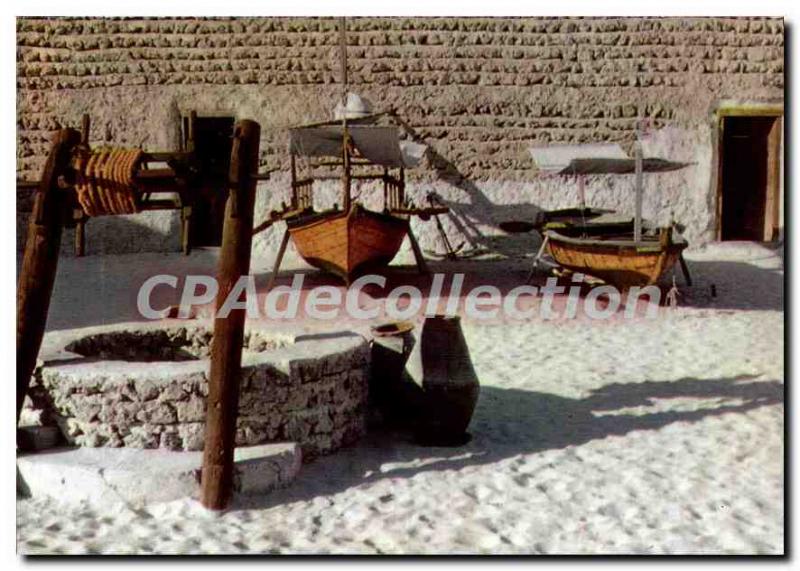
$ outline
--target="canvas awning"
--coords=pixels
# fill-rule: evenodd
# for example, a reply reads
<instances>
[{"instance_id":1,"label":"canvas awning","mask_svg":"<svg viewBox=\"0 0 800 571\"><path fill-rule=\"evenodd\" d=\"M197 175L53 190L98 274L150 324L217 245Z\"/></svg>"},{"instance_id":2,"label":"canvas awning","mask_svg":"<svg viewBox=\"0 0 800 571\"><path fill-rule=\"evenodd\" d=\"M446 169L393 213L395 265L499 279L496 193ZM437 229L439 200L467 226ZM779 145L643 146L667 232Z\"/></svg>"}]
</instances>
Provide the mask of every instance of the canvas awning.
<instances>
[{"instance_id":1,"label":"canvas awning","mask_svg":"<svg viewBox=\"0 0 800 571\"><path fill-rule=\"evenodd\" d=\"M586 159L574 159L557 174L566 175L617 174L635 174L635 159L618 159L588 158ZM665 172L677 170L686 167L690 163L675 162L657 158L643 158L642 163L642 172Z\"/></svg>"},{"instance_id":2,"label":"canvas awning","mask_svg":"<svg viewBox=\"0 0 800 571\"><path fill-rule=\"evenodd\" d=\"M545 172L563 175L626 174L635 174L635 159L629 157L619 144L602 144L568 145L555 145L529 148L530 153L539 169ZM690 163L675 162L657 158L643 158L643 172L667 172L683 168Z\"/></svg>"},{"instance_id":3,"label":"canvas awning","mask_svg":"<svg viewBox=\"0 0 800 571\"><path fill-rule=\"evenodd\" d=\"M625 159L630 158L618 144L608 143L598 144L566 145L533 146L528 149L538 168L542 171L557 174L569 166L572 161L578 159Z\"/></svg>"},{"instance_id":4,"label":"canvas awning","mask_svg":"<svg viewBox=\"0 0 800 571\"><path fill-rule=\"evenodd\" d=\"M374 164L392 168L417 166L421 160L427 147L413 142L401 141L399 137L399 129L395 126L384 126L353 124L346 127L353 145L360 155ZM290 130L290 152L296 155L311 157L340 157L342 153L343 129L342 125L322 125L324 126L301 127Z\"/></svg>"}]
</instances>

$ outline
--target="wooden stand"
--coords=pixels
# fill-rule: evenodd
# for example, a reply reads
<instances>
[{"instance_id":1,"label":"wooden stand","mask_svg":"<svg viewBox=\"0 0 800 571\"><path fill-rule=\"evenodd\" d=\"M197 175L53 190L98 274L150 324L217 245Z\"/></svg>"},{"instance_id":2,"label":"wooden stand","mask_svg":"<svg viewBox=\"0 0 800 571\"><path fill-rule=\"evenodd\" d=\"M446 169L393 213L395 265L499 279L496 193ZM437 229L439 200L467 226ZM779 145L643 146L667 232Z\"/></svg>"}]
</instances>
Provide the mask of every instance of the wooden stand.
<instances>
[{"instance_id":1,"label":"wooden stand","mask_svg":"<svg viewBox=\"0 0 800 571\"><path fill-rule=\"evenodd\" d=\"M410 225L409 224L407 235L411 244L418 270L421 275L427 275L430 273L422 251Z\"/></svg>"},{"instance_id":2,"label":"wooden stand","mask_svg":"<svg viewBox=\"0 0 800 571\"><path fill-rule=\"evenodd\" d=\"M233 463L239 391L239 381L246 312L242 309L235 309L225 318L215 319L211 358L204 452L201 485L201 502L207 508L217 510L226 509L231 496L233 480ZM252 121L240 121L235 128L230 170L230 188L226 207L218 276L219 289L216 306L218 311L239 278L249 272L255 190L260 132L260 125Z\"/></svg>"},{"instance_id":3,"label":"wooden stand","mask_svg":"<svg viewBox=\"0 0 800 571\"><path fill-rule=\"evenodd\" d=\"M17 289L17 400L16 417L18 422L31 377L34 371L46 324L51 296L56 274L63 225L67 207L66 194L59 189L59 180L66 173L73 149L81 140L80 133L73 129L63 129L55 133L37 192L29 224L25 249Z\"/></svg>"},{"instance_id":4,"label":"wooden stand","mask_svg":"<svg viewBox=\"0 0 800 571\"><path fill-rule=\"evenodd\" d=\"M284 232L278 252L267 287L267 291L269 291L273 288L278 276L283 258L290 238L290 234L288 228Z\"/></svg>"}]
</instances>

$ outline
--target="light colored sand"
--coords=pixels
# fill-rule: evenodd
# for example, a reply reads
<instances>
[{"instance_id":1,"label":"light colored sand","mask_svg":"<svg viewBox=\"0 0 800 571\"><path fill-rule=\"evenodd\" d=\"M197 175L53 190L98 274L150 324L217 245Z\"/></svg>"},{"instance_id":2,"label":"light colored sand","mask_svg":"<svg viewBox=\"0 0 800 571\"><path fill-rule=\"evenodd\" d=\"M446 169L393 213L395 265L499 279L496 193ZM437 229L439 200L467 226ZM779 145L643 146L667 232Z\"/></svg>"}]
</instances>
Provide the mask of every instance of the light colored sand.
<instances>
[{"instance_id":1,"label":"light colored sand","mask_svg":"<svg viewBox=\"0 0 800 571\"><path fill-rule=\"evenodd\" d=\"M474 439L462 449L422 448L391 434L374 433L355 447L305 466L291 488L238 506L221 516L207 513L189 500L135 510L122 506L102 511L41 500L17 501L19 551L31 553L675 553L781 553L783 549L783 353L782 268L776 253L755 245L724 245L691 254L697 287L686 291L685 306L657 320L618 321L597 325L582 321L532 322L513 326L466 324L465 331L483 388L471 429ZM54 308L60 324L69 311ZM707 293L712 282L718 287L717 299Z\"/></svg>"}]
</instances>

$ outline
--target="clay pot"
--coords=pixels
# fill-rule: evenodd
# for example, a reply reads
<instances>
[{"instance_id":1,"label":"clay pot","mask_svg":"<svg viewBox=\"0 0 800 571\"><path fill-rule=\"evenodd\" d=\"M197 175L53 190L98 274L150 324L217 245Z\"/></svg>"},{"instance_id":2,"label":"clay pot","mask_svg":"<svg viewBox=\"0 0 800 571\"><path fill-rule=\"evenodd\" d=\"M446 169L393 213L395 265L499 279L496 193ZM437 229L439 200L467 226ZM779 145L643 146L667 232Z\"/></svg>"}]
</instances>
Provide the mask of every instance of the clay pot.
<instances>
[{"instance_id":1,"label":"clay pot","mask_svg":"<svg viewBox=\"0 0 800 571\"><path fill-rule=\"evenodd\" d=\"M435 316L425 319L418 344L412 351L406 366L407 377L422 389L423 397L415 431L418 441L424 444L445 446L461 445L470 439L466 431L470 422L478 399L480 387L470 356L468 347L461 328L459 317Z\"/></svg>"},{"instance_id":2,"label":"clay pot","mask_svg":"<svg viewBox=\"0 0 800 571\"><path fill-rule=\"evenodd\" d=\"M369 397L371 408L377 410L383 423L391 427L407 427L413 425L419 413L422 389L409 380L405 372L406 363L417 342L413 333L414 325L407 322L391 322L372 327L371 364L370 370Z\"/></svg>"}]
</instances>

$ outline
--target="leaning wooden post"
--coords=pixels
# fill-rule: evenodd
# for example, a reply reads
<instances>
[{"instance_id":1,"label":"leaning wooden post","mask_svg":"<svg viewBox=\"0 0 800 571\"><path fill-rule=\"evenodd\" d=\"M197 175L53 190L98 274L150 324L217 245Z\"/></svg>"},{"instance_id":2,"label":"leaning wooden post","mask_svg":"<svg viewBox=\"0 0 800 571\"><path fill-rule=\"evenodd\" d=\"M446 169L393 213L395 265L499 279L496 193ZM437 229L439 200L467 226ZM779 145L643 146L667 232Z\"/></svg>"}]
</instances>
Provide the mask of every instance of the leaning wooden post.
<instances>
[{"instance_id":1,"label":"leaning wooden post","mask_svg":"<svg viewBox=\"0 0 800 571\"><path fill-rule=\"evenodd\" d=\"M242 309L233 309L228 316L215 318L206 417L205 442L201 483L201 502L207 509L221 510L227 507L232 492L233 476L233 462L239 394L239 384L246 312ZM238 122L235 129L230 168L229 192L226 206L218 275L219 288L216 303L218 311L240 277L248 274L249 270L253 216L260 133L259 123L245 120Z\"/></svg>"},{"instance_id":2,"label":"leaning wooden post","mask_svg":"<svg viewBox=\"0 0 800 571\"><path fill-rule=\"evenodd\" d=\"M85 227L88 218L83 210L79 208L74 210L73 217L75 224L75 257L83 257L85 254ZM89 114L83 114L81 124L81 139L80 143L82 151L90 152L89 144L91 120Z\"/></svg>"},{"instance_id":3,"label":"leaning wooden post","mask_svg":"<svg viewBox=\"0 0 800 571\"><path fill-rule=\"evenodd\" d=\"M62 129L54 135L36 195L33 209L28 226L26 244L17 289L17 400L16 417L18 422L22 407L35 366L45 330L51 296L56 274L63 224L67 206L66 192L59 188L59 179L66 174L73 148L80 142L80 133L73 129Z\"/></svg>"}]
</instances>

